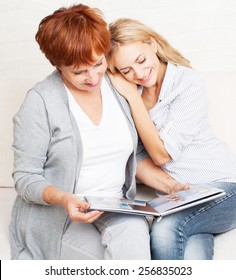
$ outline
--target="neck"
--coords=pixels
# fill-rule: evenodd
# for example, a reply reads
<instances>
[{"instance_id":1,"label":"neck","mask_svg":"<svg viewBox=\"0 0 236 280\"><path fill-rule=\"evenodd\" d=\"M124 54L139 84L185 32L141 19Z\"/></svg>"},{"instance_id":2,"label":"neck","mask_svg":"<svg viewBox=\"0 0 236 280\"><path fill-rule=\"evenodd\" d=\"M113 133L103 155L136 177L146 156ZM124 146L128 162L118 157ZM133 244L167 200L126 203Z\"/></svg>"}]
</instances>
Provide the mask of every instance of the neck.
<instances>
[{"instance_id":1,"label":"neck","mask_svg":"<svg viewBox=\"0 0 236 280\"><path fill-rule=\"evenodd\" d=\"M160 62L160 66L158 75L157 79L156 88L160 90L165 76L167 65L168 64L161 61Z\"/></svg>"},{"instance_id":2,"label":"neck","mask_svg":"<svg viewBox=\"0 0 236 280\"><path fill-rule=\"evenodd\" d=\"M148 93L146 94L150 95L157 100L159 96L162 84L165 76L167 65L166 63L160 61L160 65L156 84L151 87L147 88L144 87L143 92L144 93Z\"/></svg>"},{"instance_id":3,"label":"neck","mask_svg":"<svg viewBox=\"0 0 236 280\"><path fill-rule=\"evenodd\" d=\"M162 62L160 62L160 66L159 70L156 84L154 86L147 88L144 87L143 89L142 96L143 101L148 111L149 110L155 105L159 98L160 93L162 84L164 79L167 66L167 64Z\"/></svg>"}]
</instances>

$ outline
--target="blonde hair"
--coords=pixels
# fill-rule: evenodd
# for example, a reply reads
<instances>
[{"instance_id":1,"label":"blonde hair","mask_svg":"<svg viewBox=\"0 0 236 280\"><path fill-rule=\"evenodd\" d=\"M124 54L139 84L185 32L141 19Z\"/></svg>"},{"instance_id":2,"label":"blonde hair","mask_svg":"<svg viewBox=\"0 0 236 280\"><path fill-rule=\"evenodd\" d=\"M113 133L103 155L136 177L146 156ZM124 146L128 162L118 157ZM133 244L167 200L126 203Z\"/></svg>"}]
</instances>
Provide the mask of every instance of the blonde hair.
<instances>
[{"instance_id":1,"label":"blonde hair","mask_svg":"<svg viewBox=\"0 0 236 280\"><path fill-rule=\"evenodd\" d=\"M170 45L166 39L149 27L138 21L133 19L122 18L115 21L109 25L110 37L111 43L109 52L107 56L108 67L112 73L118 72L114 65L113 60L114 54L120 45L123 45L140 41L144 43L151 44L151 38L155 39L157 43L157 50L156 55L157 53L158 58L164 62L170 62L187 67L191 67L189 61L177 50Z\"/></svg>"}]
</instances>

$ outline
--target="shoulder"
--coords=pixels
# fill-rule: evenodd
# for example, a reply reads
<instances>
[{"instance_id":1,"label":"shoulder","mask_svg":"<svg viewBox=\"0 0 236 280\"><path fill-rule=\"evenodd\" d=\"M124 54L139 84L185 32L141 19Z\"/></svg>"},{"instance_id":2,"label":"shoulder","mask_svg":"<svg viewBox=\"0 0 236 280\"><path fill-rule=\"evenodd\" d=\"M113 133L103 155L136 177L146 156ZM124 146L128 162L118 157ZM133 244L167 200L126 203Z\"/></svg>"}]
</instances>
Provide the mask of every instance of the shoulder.
<instances>
[{"instance_id":1,"label":"shoulder","mask_svg":"<svg viewBox=\"0 0 236 280\"><path fill-rule=\"evenodd\" d=\"M167 69L163 83L162 98L166 97L168 102L172 102L173 100L186 99L196 99L196 98L200 101L206 101L205 86L205 82L198 73L194 69L170 63L168 63Z\"/></svg>"},{"instance_id":2,"label":"shoulder","mask_svg":"<svg viewBox=\"0 0 236 280\"><path fill-rule=\"evenodd\" d=\"M43 80L39 82L32 88L28 92L18 112L24 113L24 112L28 114L33 112L35 116L49 115L56 114L65 114L68 110L67 111L68 105L68 100L65 88L60 77L60 73L58 71L54 71L54 72Z\"/></svg>"},{"instance_id":3,"label":"shoulder","mask_svg":"<svg viewBox=\"0 0 236 280\"><path fill-rule=\"evenodd\" d=\"M56 70L56 71L53 72L43 80L37 83L31 90L35 91L43 97L47 98L46 97L57 92L58 90L63 89L64 89L62 81L60 76L60 72Z\"/></svg>"},{"instance_id":4,"label":"shoulder","mask_svg":"<svg viewBox=\"0 0 236 280\"><path fill-rule=\"evenodd\" d=\"M200 108L207 108L208 100L207 101L207 96L205 90L205 82L202 78L197 71L191 68L177 65L176 67L177 69L176 77L174 81L173 87L176 94L176 97L180 98L181 102L183 102L186 104L195 104L195 107L200 106L202 107Z\"/></svg>"},{"instance_id":5,"label":"shoulder","mask_svg":"<svg viewBox=\"0 0 236 280\"><path fill-rule=\"evenodd\" d=\"M205 83L201 76L199 74L195 69L178 65L174 65L175 69L176 67L175 84L176 86L180 86L184 88L187 88L191 86L195 86L204 87Z\"/></svg>"},{"instance_id":6,"label":"shoulder","mask_svg":"<svg viewBox=\"0 0 236 280\"><path fill-rule=\"evenodd\" d=\"M28 91L26 98L31 100L31 102L38 102L44 104L45 106L54 107L58 104L60 103L67 104L68 102L66 90L61 79L59 71L55 71L52 73L43 80L39 82L32 88Z\"/></svg>"}]
</instances>

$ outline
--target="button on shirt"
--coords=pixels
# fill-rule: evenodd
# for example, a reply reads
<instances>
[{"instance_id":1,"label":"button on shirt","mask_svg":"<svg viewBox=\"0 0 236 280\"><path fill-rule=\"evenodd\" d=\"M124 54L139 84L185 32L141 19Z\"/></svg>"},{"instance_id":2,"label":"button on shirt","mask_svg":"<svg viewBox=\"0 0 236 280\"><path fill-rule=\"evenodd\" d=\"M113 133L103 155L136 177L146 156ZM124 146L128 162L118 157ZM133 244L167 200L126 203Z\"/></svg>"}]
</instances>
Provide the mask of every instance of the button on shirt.
<instances>
[{"instance_id":1,"label":"button on shirt","mask_svg":"<svg viewBox=\"0 0 236 280\"><path fill-rule=\"evenodd\" d=\"M218 181L227 182L236 182L236 160L235 156L224 143L215 136L210 127L207 114L207 102L204 83L193 69L168 63L158 102L155 105L149 112L151 117L159 132L165 148L170 155L172 160L162 167L163 169L179 182L193 184L206 183Z\"/></svg>"}]
</instances>

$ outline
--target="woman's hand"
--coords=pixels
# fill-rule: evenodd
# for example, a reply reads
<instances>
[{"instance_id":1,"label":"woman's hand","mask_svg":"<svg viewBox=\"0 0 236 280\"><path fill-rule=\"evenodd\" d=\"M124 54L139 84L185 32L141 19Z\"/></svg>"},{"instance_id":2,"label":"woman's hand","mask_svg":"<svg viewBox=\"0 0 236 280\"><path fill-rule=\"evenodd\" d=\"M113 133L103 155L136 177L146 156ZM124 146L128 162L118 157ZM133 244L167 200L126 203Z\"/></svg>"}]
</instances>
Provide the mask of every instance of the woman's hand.
<instances>
[{"instance_id":1,"label":"woman's hand","mask_svg":"<svg viewBox=\"0 0 236 280\"><path fill-rule=\"evenodd\" d=\"M89 203L85 202L79 198L80 197L74 194L66 193L63 200L62 204L63 206L67 211L71 220L75 222L78 222L91 223L101 216L103 212L99 211L93 211L87 212L90 206Z\"/></svg>"},{"instance_id":2,"label":"woman's hand","mask_svg":"<svg viewBox=\"0 0 236 280\"><path fill-rule=\"evenodd\" d=\"M151 159L150 158L146 158L144 159L138 163L137 169L137 173L136 175L138 180L142 183L157 190L157 191L162 193L169 194L177 192L183 190L189 189L189 185L187 184L182 184L177 181L159 167L155 165Z\"/></svg>"},{"instance_id":3,"label":"woman's hand","mask_svg":"<svg viewBox=\"0 0 236 280\"><path fill-rule=\"evenodd\" d=\"M129 102L130 99L134 99L136 96L140 96L139 91L138 93L137 85L135 84L133 84L126 80L120 73L114 74L112 74L108 69L107 74L112 84L118 92L121 95Z\"/></svg>"},{"instance_id":4,"label":"woman's hand","mask_svg":"<svg viewBox=\"0 0 236 280\"><path fill-rule=\"evenodd\" d=\"M101 216L103 212L99 211L93 211L87 212L90 206L89 203L85 202L76 195L62 191L56 187L51 185L45 188L43 192L43 197L44 201L50 204L56 205L60 205L64 207L68 213L69 216L72 221L77 222L91 223Z\"/></svg>"}]
</instances>

